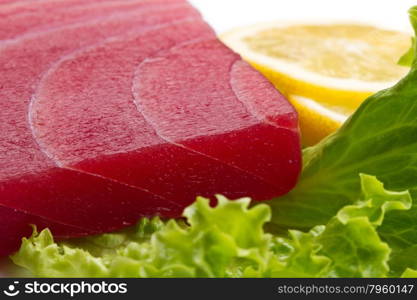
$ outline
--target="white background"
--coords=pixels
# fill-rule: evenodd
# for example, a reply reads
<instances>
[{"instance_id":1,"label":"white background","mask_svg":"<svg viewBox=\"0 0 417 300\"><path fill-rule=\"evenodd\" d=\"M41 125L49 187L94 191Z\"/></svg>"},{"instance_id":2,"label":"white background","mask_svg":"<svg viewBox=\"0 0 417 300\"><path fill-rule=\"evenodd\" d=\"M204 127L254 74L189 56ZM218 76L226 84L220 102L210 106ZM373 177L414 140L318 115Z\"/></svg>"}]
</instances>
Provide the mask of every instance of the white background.
<instances>
[{"instance_id":1,"label":"white background","mask_svg":"<svg viewBox=\"0 0 417 300\"><path fill-rule=\"evenodd\" d=\"M248 25L259 22L276 20L280 21L293 20L304 22L313 21L358 21L364 23L376 24L384 27L407 31L411 30L408 20L407 10L412 6L417 4L417 0L303 0L190 0L191 3L201 11L204 17L213 27L219 33L237 26Z\"/></svg>"}]
</instances>

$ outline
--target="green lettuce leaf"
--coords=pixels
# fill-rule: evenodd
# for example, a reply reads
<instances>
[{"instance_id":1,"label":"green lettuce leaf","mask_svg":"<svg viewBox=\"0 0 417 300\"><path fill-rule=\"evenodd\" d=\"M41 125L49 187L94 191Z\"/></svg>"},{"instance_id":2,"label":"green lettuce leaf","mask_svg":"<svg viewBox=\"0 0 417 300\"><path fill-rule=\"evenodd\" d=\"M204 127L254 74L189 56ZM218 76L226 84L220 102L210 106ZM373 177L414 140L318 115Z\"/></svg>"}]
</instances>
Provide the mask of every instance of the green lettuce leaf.
<instances>
[{"instance_id":1,"label":"green lettuce leaf","mask_svg":"<svg viewBox=\"0 0 417 300\"><path fill-rule=\"evenodd\" d=\"M417 256L416 258L417 245L415 245L399 250L395 250L392 254L389 262L390 268L390 276L398 277L400 275L408 268L415 269L417 270Z\"/></svg>"},{"instance_id":2,"label":"green lettuce leaf","mask_svg":"<svg viewBox=\"0 0 417 300\"><path fill-rule=\"evenodd\" d=\"M406 269L402 275L401 277L404 278L417 278L417 271L412 269Z\"/></svg>"},{"instance_id":3,"label":"green lettuce leaf","mask_svg":"<svg viewBox=\"0 0 417 300\"><path fill-rule=\"evenodd\" d=\"M382 223L387 212L392 211L405 211L411 208L412 199L408 192L394 192L385 190L382 184L373 176L361 174L360 179L362 195L354 205L348 205L344 207L324 226L320 225L315 227L306 234L300 231L290 230L291 240L283 240L281 243L294 246L293 254L284 260L289 266L298 270L299 275L303 270L305 277L385 277L389 275L390 268L389 264L391 249L381 238L378 233L377 228ZM307 273L306 270L314 270Z\"/></svg>"},{"instance_id":4,"label":"green lettuce leaf","mask_svg":"<svg viewBox=\"0 0 417 300\"><path fill-rule=\"evenodd\" d=\"M382 184L373 176L361 174L360 177L362 194L361 199L354 205L348 205L342 208L326 227L326 230L320 238L323 247L322 251L335 262L335 269L337 277L383 277L387 276L389 269L388 263L391 250L389 246L382 240L378 233L377 229L383 222L386 214L390 211L406 211L411 208L412 200L409 192L394 192L385 190Z\"/></svg>"},{"instance_id":5,"label":"green lettuce leaf","mask_svg":"<svg viewBox=\"0 0 417 300\"><path fill-rule=\"evenodd\" d=\"M158 219L142 219L137 226L116 233L106 234L63 242L55 242L50 231L46 229L39 233L35 230L30 239L24 239L21 248L12 258L16 264L28 270L34 275L44 277L384 277L389 275L390 248L381 238L376 229L382 223L387 212L405 210L411 207L411 198L408 192L396 192L386 191L381 183L373 176L361 175L362 196L354 204L344 207L325 225L316 226L308 232L290 230L284 236L274 236L264 231L264 224L270 220L270 208L264 204L259 204L249 208L250 198L245 198L232 201L217 195L218 203L216 207L210 207L208 199L200 198L183 212L186 222L170 220L165 223ZM405 264L403 270L414 266Z\"/></svg>"}]
</instances>

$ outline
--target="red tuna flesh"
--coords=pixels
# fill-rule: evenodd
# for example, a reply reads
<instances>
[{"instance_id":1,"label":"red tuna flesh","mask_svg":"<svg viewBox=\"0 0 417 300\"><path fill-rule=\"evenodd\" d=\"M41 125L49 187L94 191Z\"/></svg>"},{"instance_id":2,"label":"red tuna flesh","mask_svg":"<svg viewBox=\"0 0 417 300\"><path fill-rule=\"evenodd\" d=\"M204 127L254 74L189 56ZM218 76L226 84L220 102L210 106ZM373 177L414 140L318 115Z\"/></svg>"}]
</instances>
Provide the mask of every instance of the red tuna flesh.
<instances>
[{"instance_id":1,"label":"red tuna flesh","mask_svg":"<svg viewBox=\"0 0 417 300\"><path fill-rule=\"evenodd\" d=\"M65 22L43 32L27 34L11 41L0 42L0 84L1 88L0 128L4 136L0 143L0 226L13 228L7 232L0 232L6 253L18 246L16 236L29 234L27 223L49 228L60 238L110 231L133 224L139 217L158 215L177 218L185 207L198 195L211 196L215 193L222 193L230 197L251 196L258 201L285 193L293 186L300 170L300 152L296 113L284 98L260 75L214 38L212 31L198 18L199 14L186 4L145 8L66 26Z\"/></svg>"},{"instance_id":2,"label":"red tuna flesh","mask_svg":"<svg viewBox=\"0 0 417 300\"><path fill-rule=\"evenodd\" d=\"M146 61L138 67L134 84L135 100L138 108L160 136L167 140L221 161L260 178L274 186L276 196L286 193L295 185L301 166L299 133L296 112L286 99L262 76L216 39L194 42L174 48L158 57Z\"/></svg>"},{"instance_id":3,"label":"red tuna flesh","mask_svg":"<svg viewBox=\"0 0 417 300\"><path fill-rule=\"evenodd\" d=\"M132 80L135 69L140 62L158 52L194 38L199 38L205 35L213 38L214 34L203 23L193 20L181 24L164 27L141 34L127 35L69 56L48 72L41 82L31 106L32 126L36 139L45 153L56 160L58 165L96 174L148 190L163 197L167 198L184 207L194 201L196 195L211 196L217 193L222 193L230 197L252 196L257 199L267 199L277 194L277 188L254 175L224 163L160 138L137 109L131 92Z\"/></svg>"},{"instance_id":4,"label":"red tuna flesh","mask_svg":"<svg viewBox=\"0 0 417 300\"><path fill-rule=\"evenodd\" d=\"M46 212L57 217L54 222L72 225L82 222L82 227L86 232L110 230L133 224L140 215L153 215L156 211L168 209L179 212L180 208L176 204L144 190L132 187L97 176L60 168L41 151L33 137L28 121L28 105L35 86L41 74L62 56L83 46L95 43L110 36L121 34L130 30L138 31L157 24L167 23L198 14L195 10L188 6L169 9L145 9L79 24L61 28L47 33L28 36L20 40L4 43L0 47L0 71L2 75L0 79L0 96L1 100L0 119L0 128L4 134L0 142L0 188L2 195L0 199L0 206L17 209L43 218ZM78 216L76 220L68 220L67 210ZM1 218L1 226L9 226L8 218ZM102 202L96 207L92 207L91 203L96 203L98 198ZM58 202L64 203L59 207L51 205Z\"/></svg>"},{"instance_id":5,"label":"red tuna flesh","mask_svg":"<svg viewBox=\"0 0 417 300\"><path fill-rule=\"evenodd\" d=\"M0 0L0 6L3 5L17 3L21 2L18 0Z\"/></svg>"},{"instance_id":6,"label":"red tuna flesh","mask_svg":"<svg viewBox=\"0 0 417 300\"><path fill-rule=\"evenodd\" d=\"M58 8L67 8L70 6L74 7L80 5L80 6L88 4L91 1L79 0L68 0L64 1L48 0L35 0L37 1L29 0L0 0L0 16L5 16L14 15L22 13L33 12L43 12L51 10ZM107 3L107 0L104 0L102 1ZM108 0L109 2L114 0ZM99 1L101 0L94 0Z\"/></svg>"},{"instance_id":7,"label":"red tuna flesh","mask_svg":"<svg viewBox=\"0 0 417 300\"><path fill-rule=\"evenodd\" d=\"M22 236L27 236L31 235L33 228L27 224L36 224L38 231L48 227L53 227L54 237L58 239L62 239L70 237L81 237L87 234L94 234L94 231L89 232L84 229L74 227L58 223L18 211L0 206L0 220L7 220L7 224L3 224L0 227L0 236L2 240L0 250L0 257L9 254L17 249L18 245L20 245Z\"/></svg>"},{"instance_id":8,"label":"red tuna flesh","mask_svg":"<svg viewBox=\"0 0 417 300\"><path fill-rule=\"evenodd\" d=\"M77 8L83 6L88 6L95 3L99 4L103 3L107 3L111 4L132 2L133 0L68 0L25 0L0 0L0 16L4 16L13 15L24 13L32 13L36 12L41 14L46 12L53 13L57 9L68 9L66 10ZM187 2L184 0L165 0L164 3L174 3ZM154 0L143 0L149 2Z\"/></svg>"},{"instance_id":9,"label":"red tuna flesh","mask_svg":"<svg viewBox=\"0 0 417 300\"><path fill-rule=\"evenodd\" d=\"M147 7L152 7L164 5L171 3L176 3L185 5L184 1L176 0L142 0L120 1L96 1L84 2L84 5L80 5L69 8L63 5L66 1L60 2L53 2L58 7L47 9L43 6L36 6L44 9L41 11L37 10L13 15L7 15L0 18L0 39L10 39L15 38L21 34L36 31L49 30L56 26L61 26L67 24L83 21L96 17L103 16L120 12L141 9ZM61 7L56 4L61 3Z\"/></svg>"}]
</instances>

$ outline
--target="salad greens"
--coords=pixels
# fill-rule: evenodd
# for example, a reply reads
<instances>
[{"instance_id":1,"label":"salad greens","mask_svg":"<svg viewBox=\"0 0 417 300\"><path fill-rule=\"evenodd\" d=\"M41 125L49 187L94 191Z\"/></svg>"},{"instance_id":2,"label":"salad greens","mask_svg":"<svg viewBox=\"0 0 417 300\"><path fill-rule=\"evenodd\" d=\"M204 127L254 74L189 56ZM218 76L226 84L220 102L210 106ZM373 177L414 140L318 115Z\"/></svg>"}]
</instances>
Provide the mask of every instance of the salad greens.
<instances>
[{"instance_id":1,"label":"salad greens","mask_svg":"<svg viewBox=\"0 0 417 300\"><path fill-rule=\"evenodd\" d=\"M134 227L119 232L63 242L54 242L51 232L46 229L39 233L35 229L32 237L23 240L21 249L11 258L16 264L27 269L35 276L79 277L308 277L417 277L417 154L417 69L416 44L399 62L412 65L409 74L395 86L377 93L366 100L341 129L315 146L305 149L303 156L304 164L302 175L296 188L286 196L249 207L250 198L231 201L219 195L217 207L210 207L208 199L200 198L183 212L186 221L143 219ZM417 35L417 6L410 10L410 18Z\"/></svg>"}]
</instances>

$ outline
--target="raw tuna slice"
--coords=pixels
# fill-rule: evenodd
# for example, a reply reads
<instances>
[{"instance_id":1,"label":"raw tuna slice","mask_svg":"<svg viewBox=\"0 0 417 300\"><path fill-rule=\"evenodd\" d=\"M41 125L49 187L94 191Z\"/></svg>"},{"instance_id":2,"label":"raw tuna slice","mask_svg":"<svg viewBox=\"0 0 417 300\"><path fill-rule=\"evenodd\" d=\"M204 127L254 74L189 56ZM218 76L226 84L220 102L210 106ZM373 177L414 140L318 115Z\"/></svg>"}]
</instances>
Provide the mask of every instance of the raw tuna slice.
<instances>
[{"instance_id":1,"label":"raw tuna slice","mask_svg":"<svg viewBox=\"0 0 417 300\"><path fill-rule=\"evenodd\" d=\"M133 187L95 175L60 168L48 157L42 151L34 139L28 121L28 106L33 90L41 74L62 56L84 46L96 43L111 36L118 35L130 30L137 31L144 30L156 24L167 23L193 15L199 15L192 7L186 6L171 8L147 9L116 15L106 19L99 19L54 30L47 33L28 36L22 39L0 44L0 87L0 128L2 135L0 142L0 186L1 193L0 205L22 211L57 222L84 228L86 232L111 230L134 223L140 216L157 214L162 210L168 210L165 215L178 215L180 208L168 199L160 197L146 190ZM8 218L0 219L0 226L9 226ZM53 223L50 228L54 230Z\"/></svg>"},{"instance_id":2,"label":"raw tuna slice","mask_svg":"<svg viewBox=\"0 0 417 300\"><path fill-rule=\"evenodd\" d=\"M276 196L286 193L295 185L301 167L300 146L296 112L286 99L262 76L243 62L238 55L227 48L217 39L190 43L177 47L153 59L148 60L139 66L134 82L135 100L138 108L160 136L167 140L219 160L256 175L276 187Z\"/></svg>"},{"instance_id":3,"label":"raw tuna slice","mask_svg":"<svg viewBox=\"0 0 417 300\"><path fill-rule=\"evenodd\" d=\"M87 6L93 3L113 3L130 2L135 0L73 0L10 0L9 0L0 0L0 16L16 15L22 13L30 13L39 12L37 13L52 12L56 9L71 9L82 6ZM167 2L184 2L184 0L167 0Z\"/></svg>"},{"instance_id":4,"label":"raw tuna slice","mask_svg":"<svg viewBox=\"0 0 417 300\"><path fill-rule=\"evenodd\" d=\"M48 0L35 0L37 1L29 0L0 0L0 16L4 16L13 15L21 13L32 12L42 12L50 9L67 7L71 6L75 6L88 4L88 1L82 0L68 0L64 1ZM114 0L107 0L112 1ZM108 1L104 0L102 1Z\"/></svg>"},{"instance_id":5,"label":"raw tuna slice","mask_svg":"<svg viewBox=\"0 0 417 300\"><path fill-rule=\"evenodd\" d=\"M67 24L78 22L101 16L112 14L118 12L129 11L146 8L170 4L178 4L185 5L185 1L175 0L142 0L120 1L99 1L95 0L86 5L79 5L69 9L66 7L60 7L53 9L46 9L39 11L28 12L15 15L8 15L0 18L0 39L11 39L21 34L34 31L49 30L56 26L61 26Z\"/></svg>"},{"instance_id":6,"label":"raw tuna slice","mask_svg":"<svg viewBox=\"0 0 417 300\"><path fill-rule=\"evenodd\" d=\"M14 3L18 3L21 1L17 0L0 0L0 5L10 4Z\"/></svg>"},{"instance_id":7,"label":"raw tuna slice","mask_svg":"<svg viewBox=\"0 0 417 300\"><path fill-rule=\"evenodd\" d=\"M127 35L69 56L48 72L43 79L33 100L31 118L34 134L43 151L56 160L57 164L86 172L98 174L134 186L144 188L175 202L183 207L194 201L197 195L212 196L216 193L223 193L230 197L252 196L258 199L267 199L277 194L277 187L267 183L257 176L167 141L160 138L135 106L131 90L134 71L140 62L164 49L168 49L180 43L205 36L213 38L215 34L203 23L192 20L174 25L166 26L141 34Z\"/></svg>"}]
</instances>

